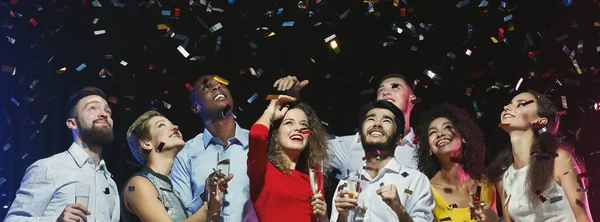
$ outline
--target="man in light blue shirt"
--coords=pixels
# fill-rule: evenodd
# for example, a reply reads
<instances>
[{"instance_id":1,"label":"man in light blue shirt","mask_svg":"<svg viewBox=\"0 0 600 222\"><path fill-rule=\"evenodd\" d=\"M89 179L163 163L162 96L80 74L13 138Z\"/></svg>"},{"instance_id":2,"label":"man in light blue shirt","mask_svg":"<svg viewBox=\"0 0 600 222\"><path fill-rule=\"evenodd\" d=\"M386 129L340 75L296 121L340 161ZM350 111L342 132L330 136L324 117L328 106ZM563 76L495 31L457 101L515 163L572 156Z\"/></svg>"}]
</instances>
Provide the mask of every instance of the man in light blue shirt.
<instances>
[{"instance_id":1,"label":"man in light blue shirt","mask_svg":"<svg viewBox=\"0 0 600 222\"><path fill-rule=\"evenodd\" d=\"M93 87L86 87L73 95L68 102L69 115L65 125L73 132L74 141L68 150L47 158L36 161L27 170L4 222L43 221L78 221L82 220L90 222L118 222L120 218L120 203L116 185L106 167L105 161L101 159L101 151L113 141L113 122L109 105L106 101L106 96L100 89Z\"/></svg>"},{"instance_id":2,"label":"man in light blue shirt","mask_svg":"<svg viewBox=\"0 0 600 222\"><path fill-rule=\"evenodd\" d=\"M218 220L235 222L246 221L258 221L249 197L249 180L247 174L248 131L240 127L235 121L232 112L233 100L225 81L213 75L203 75L195 82L194 88L190 94L191 109L195 114L199 114L203 119L205 130L187 142L183 149L176 157L171 174L171 178L175 188L180 194L189 211L195 212L202 206L205 189L205 181L217 166L219 160L230 159L230 171L234 176L228 184L228 193L224 196L223 209Z\"/></svg>"}]
</instances>

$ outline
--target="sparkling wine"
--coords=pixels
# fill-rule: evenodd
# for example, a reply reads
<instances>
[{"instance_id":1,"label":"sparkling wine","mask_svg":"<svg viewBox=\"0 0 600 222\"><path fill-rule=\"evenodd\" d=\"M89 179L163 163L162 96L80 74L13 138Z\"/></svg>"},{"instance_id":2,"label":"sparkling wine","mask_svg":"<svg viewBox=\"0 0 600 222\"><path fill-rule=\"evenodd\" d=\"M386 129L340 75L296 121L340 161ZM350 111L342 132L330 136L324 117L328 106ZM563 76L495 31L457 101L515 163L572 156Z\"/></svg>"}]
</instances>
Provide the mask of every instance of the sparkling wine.
<instances>
[{"instance_id":1,"label":"sparkling wine","mask_svg":"<svg viewBox=\"0 0 600 222\"><path fill-rule=\"evenodd\" d=\"M323 173L320 171L316 169L310 169L309 173L311 186L313 193L314 194L321 193L323 189Z\"/></svg>"},{"instance_id":2,"label":"sparkling wine","mask_svg":"<svg viewBox=\"0 0 600 222\"><path fill-rule=\"evenodd\" d=\"M89 197L87 196L76 196L75 198L75 202L76 204L80 204L84 206L86 208L88 208Z\"/></svg>"},{"instance_id":3,"label":"sparkling wine","mask_svg":"<svg viewBox=\"0 0 600 222\"><path fill-rule=\"evenodd\" d=\"M230 159L225 159L218 162L217 167L223 174L228 175L229 175L230 171Z\"/></svg>"}]
</instances>

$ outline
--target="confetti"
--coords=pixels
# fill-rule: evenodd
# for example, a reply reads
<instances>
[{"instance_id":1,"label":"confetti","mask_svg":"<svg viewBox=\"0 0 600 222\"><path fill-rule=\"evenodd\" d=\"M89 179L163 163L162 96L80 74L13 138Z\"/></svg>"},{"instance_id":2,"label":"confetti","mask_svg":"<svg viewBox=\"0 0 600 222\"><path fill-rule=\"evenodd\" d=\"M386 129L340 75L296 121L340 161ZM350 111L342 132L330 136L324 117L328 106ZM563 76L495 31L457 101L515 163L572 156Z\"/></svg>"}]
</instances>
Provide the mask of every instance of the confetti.
<instances>
[{"instance_id":1,"label":"confetti","mask_svg":"<svg viewBox=\"0 0 600 222\"><path fill-rule=\"evenodd\" d=\"M157 27L158 30L161 31L167 30L169 27L167 25L163 24L158 24Z\"/></svg>"},{"instance_id":2,"label":"confetti","mask_svg":"<svg viewBox=\"0 0 600 222\"><path fill-rule=\"evenodd\" d=\"M266 100L275 100L279 99L280 95L267 95Z\"/></svg>"},{"instance_id":3,"label":"confetti","mask_svg":"<svg viewBox=\"0 0 600 222\"><path fill-rule=\"evenodd\" d=\"M563 108L568 109L567 103L566 96L561 96L561 99Z\"/></svg>"},{"instance_id":4,"label":"confetti","mask_svg":"<svg viewBox=\"0 0 600 222\"><path fill-rule=\"evenodd\" d=\"M95 33L93 34L97 35L101 35L106 33L106 30L98 30L93 32Z\"/></svg>"},{"instance_id":5,"label":"confetti","mask_svg":"<svg viewBox=\"0 0 600 222\"><path fill-rule=\"evenodd\" d=\"M298 131L300 131L300 133L305 134L311 134L312 132L313 131L309 128L302 128Z\"/></svg>"},{"instance_id":6,"label":"confetti","mask_svg":"<svg viewBox=\"0 0 600 222\"><path fill-rule=\"evenodd\" d=\"M8 181L3 177L0 177L0 184L1 186L4 182Z\"/></svg>"},{"instance_id":7,"label":"confetti","mask_svg":"<svg viewBox=\"0 0 600 222\"><path fill-rule=\"evenodd\" d=\"M157 148L156 147L156 152L160 153L161 151L162 153L162 150L165 144L164 142L161 142Z\"/></svg>"},{"instance_id":8,"label":"confetti","mask_svg":"<svg viewBox=\"0 0 600 222\"><path fill-rule=\"evenodd\" d=\"M42 118L39 123L41 124L44 123L48 116L48 114L45 114Z\"/></svg>"},{"instance_id":9,"label":"confetti","mask_svg":"<svg viewBox=\"0 0 600 222\"><path fill-rule=\"evenodd\" d=\"M293 27L294 25L294 21L287 21L283 23L282 26L283 27Z\"/></svg>"},{"instance_id":10,"label":"confetti","mask_svg":"<svg viewBox=\"0 0 600 222\"><path fill-rule=\"evenodd\" d=\"M456 55L454 53L450 52L447 53L447 57L448 57L452 59L456 59Z\"/></svg>"},{"instance_id":11,"label":"confetti","mask_svg":"<svg viewBox=\"0 0 600 222\"><path fill-rule=\"evenodd\" d=\"M452 221L451 217L447 217L439 219L440 222L447 221Z\"/></svg>"},{"instance_id":12,"label":"confetti","mask_svg":"<svg viewBox=\"0 0 600 222\"><path fill-rule=\"evenodd\" d=\"M254 93L247 101L248 103L252 103L256 98L258 95L258 93ZM268 97L267 100L269 100Z\"/></svg>"},{"instance_id":13,"label":"confetti","mask_svg":"<svg viewBox=\"0 0 600 222\"><path fill-rule=\"evenodd\" d=\"M412 190L406 189L405 188L404 193L411 195L413 192Z\"/></svg>"},{"instance_id":14,"label":"confetti","mask_svg":"<svg viewBox=\"0 0 600 222\"><path fill-rule=\"evenodd\" d=\"M28 154L29 153L25 153L21 158L23 161L26 157L27 159Z\"/></svg>"},{"instance_id":15,"label":"confetti","mask_svg":"<svg viewBox=\"0 0 600 222\"><path fill-rule=\"evenodd\" d=\"M85 67L86 69L87 65L83 63L76 68L77 71L82 71Z\"/></svg>"},{"instance_id":16,"label":"confetti","mask_svg":"<svg viewBox=\"0 0 600 222\"><path fill-rule=\"evenodd\" d=\"M348 14L349 16L350 10L350 8L349 8L339 16L340 19L344 19Z\"/></svg>"},{"instance_id":17,"label":"confetti","mask_svg":"<svg viewBox=\"0 0 600 222\"><path fill-rule=\"evenodd\" d=\"M209 28L209 30L211 33L215 32L219 30L223 27L221 23L220 22L216 24Z\"/></svg>"},{"instance_id":18,"label":"confetti","mask_svg":"<svg viewBox=\"0 0 600 222\"><path fill-rule=\"evenodd\" d=\"M123 60L119 63L123 66L127 66L129 64L125 61Z\"/></svg>"},{"instance_id":19,"label":"confetti","mask_svg":"<svg viewBox=\"0 0 600 222\"><path fill-rule=\"evenodd\" d=\"M135 191L135 186L129 186L128 189L128 191L133 192L131 191Z\"/></svg>"},{"instance_id":20,"label":"confetti","mask_svg":"<svg viewBox=\"0 0 600 222\"><path fill-rule=\"evenodd\" d=\"M185 58L189 57L190 54L187 52L187 50L180 45L180 46L177 47L178 50L184 57Z\"/></svg>"},{"instance_id":21,"label":"confetti","mask_svg":"<svg viewBox=\"0 0 600 222\"><path fill-rule=\"evenodd\" d=\"M401 175L405 178L410 175L406 172L403 172Z\"/></svg>"},{"instance_id":22,"label":"confetti","mask_svg":"<svg viewBox=\"0 0 600 222\"><path fill-rule=\"evenodd\" d=\"M562 200L562 196L556 196L558 197L553 197L550 199L550 203L552 204Z\"/></svg>"},{"instance_id":23,"label":"confetti","mask_svg":"<svg viewBox=\"0 0 600 222\"><path fill-rule=\"evenodd\" d=\"M542 157L546 158L551 157L557 157L558 155L557 153L553 153L542 151L535 151L530 154L536 157Z\"/></svg>"},{"instance_id":24,"label":"confetti","mask_svg":"<svg viewBox=\"0 0 600 222\"><path fill-rule=\"evenodd\" d=\"M20 103L14 98L11 98L11 101L17 106L19 106Z\"/></svg>"},{"instance_id":25,"label":"confetti","mask_svg":"<svg viewBox=\"0 0 600 222\"><path fill-rule=\"evenodd\" d=\"M3 147L4 152L5 151L9 150L12 146L10 143L6 143Z\"/></svg>"},{"instance_id":26,"label":"confetti","mask_svg":"<svg viewBox=\"0 0 600 222\"><path fill-rule=\"evenodd\" d=\"M110 102L116 105L118 101L118 98L114 97L115 96L110 96L109 99Z\"/></svg>"}]
</instances>

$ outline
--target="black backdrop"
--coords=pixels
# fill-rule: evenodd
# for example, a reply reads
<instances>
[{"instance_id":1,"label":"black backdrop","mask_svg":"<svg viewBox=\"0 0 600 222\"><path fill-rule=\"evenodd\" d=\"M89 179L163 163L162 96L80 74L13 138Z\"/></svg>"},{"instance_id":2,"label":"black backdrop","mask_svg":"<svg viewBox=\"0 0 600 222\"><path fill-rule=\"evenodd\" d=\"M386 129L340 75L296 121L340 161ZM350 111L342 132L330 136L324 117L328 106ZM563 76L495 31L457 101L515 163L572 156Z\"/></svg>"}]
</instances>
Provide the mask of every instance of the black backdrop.
<instances>
[{"instance_id":1,"label":"black backdrop","mask_svg":"<svg viewBox=\"0 0 600 222\"><path fill-rule=\"evenodd\" d=\"M518 80L524 78L519 90L535 89L550 95L562 112L561 138L576 145L576 152L586 160L589 172L598 169L595 138L599 134L600 114L592 105L600 101L598 68L600 64L600 6L597 1L456 1L415 0L394 2L382 0L371 5L359 0L310 1L307 8L304 1L261 1L239 0L231 5L222 0L206 1L183 1L179 0L141 1L1 0L0 5L1 33L0 114L4 117L0 122L0 169L0 216L5 215L26 168L35 161L66 150L72 139L65 125L65 106L68 95L85 86L92 85L102 88L113 100L116 139L103 155L119 186L138 169L125 142L126 129L138 115L151 108L157 109L179 125L187 141L203 129L200 118L191 114L187 100L187 83L192 83L200 73L216 73L232 82L229 86L235 98L235 113L241 126L249 128L266 106L265 95L274 93L271 84L278 78L288 75L310 80L301 97L314 107L321 118L329 124L329 132L340 135L353 133L357 124L357 113L360 105L375 98L374 89L380 77L388 72L400 72L415 79L416 92L421 99L411 117L413 125L418 124L419 115L431 105L444 101L455 103L468 109L486 134L488 160L509 141L507 135L496 127L502 106L512 97ZM325 39L334 33L339 53L332 49ZM593 209L598 206L593 186L588 193ZM181 45L190 55L186 58L177 50ZM213 32L208 29L219 23L223 27ZM158 24L168 25L169 30L159 30ZM435 73L435 77L426 76L425 69ZM563 106L560 96L565 96L568 106ZM251 102L246 101L256 93L258 98ZM592 186L599 185L590 174ZM288 21L294 21L292 26L282 27ZM105 33L96 35L102 29Z\"/></svg>"}]
</instances>

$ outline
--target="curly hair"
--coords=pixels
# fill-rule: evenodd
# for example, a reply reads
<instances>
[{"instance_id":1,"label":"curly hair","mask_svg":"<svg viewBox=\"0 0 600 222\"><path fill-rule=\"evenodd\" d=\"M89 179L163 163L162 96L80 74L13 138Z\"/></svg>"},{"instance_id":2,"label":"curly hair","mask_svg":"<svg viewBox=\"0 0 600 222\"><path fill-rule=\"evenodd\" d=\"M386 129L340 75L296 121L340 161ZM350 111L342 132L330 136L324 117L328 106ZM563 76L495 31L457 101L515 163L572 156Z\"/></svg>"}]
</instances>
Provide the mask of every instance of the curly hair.
<instances>
[{"instance_id":1,"label":"curly hair","mask_svg":"<svg viewBox=\"0 0 600 222\"><path fill-rule=\"evenodd\" d=\"M558 146L555 136L560 122L556 114L558 111L553 102L545 96L535 91L530 90L522 93L528 93L533 95L538 108L536 113L538 117L543 117L548 119L546 126L548 128L548 132L536 136L531 148L531 152L539 151L551 153L556 153ZM533 206L537 206L538 202L535 190L545 191L553 178L554 168L554 158L538 158L534 155L530 155L529 166L525 187L529 203ZM493 183L499 182L502 178L502 176L508 167L513 164L512 146L510 145L501 151L491 163L486 173ZM572 149L566 149L573 157Z\"/></svg>"},{"instance_id":2,"label":"curly hair","mask_svg":"<svg viewBox=\"0 0 600 222\"><path fill-rule=\"evenodd\" d=\"M441 169L440 160L434 155L429 154L431 149L429 143L428 132L429 124L435 119L443 117L450 120L459 133L466 142L462 144L462 149L464 170L472 179L481 180L484 169L484 161L486 148L483 133L465 109L456 106L452 104L444 103L434 107L422 116L420 128L421 134L419 141L419 148L417 152L418 169L430 178L431 178Z\"/></svg>"},{"instance_id":3,"label":"curly hair","mask_svg":"<svg viewBox=\"0 0 600 222\"><path fill-rule=\"evenodd\" d=\"M307 115L308 125L312 132L311 133L306 148L301 153L296 166L296 170L308 174L309 168L316 169L323 168L324 176L329 169L329 158L327 140L327 133L316 113L308 104L301 102L289 103L289 109L298 109L303 111ZM279 120L274 122L269 132L268 155L268 160L279 170L285 173L290 173L289 164L285 157L285 154L280 146L277 138L279 133L278 130L282 121Z\"/></svg>"}]
</instances>

